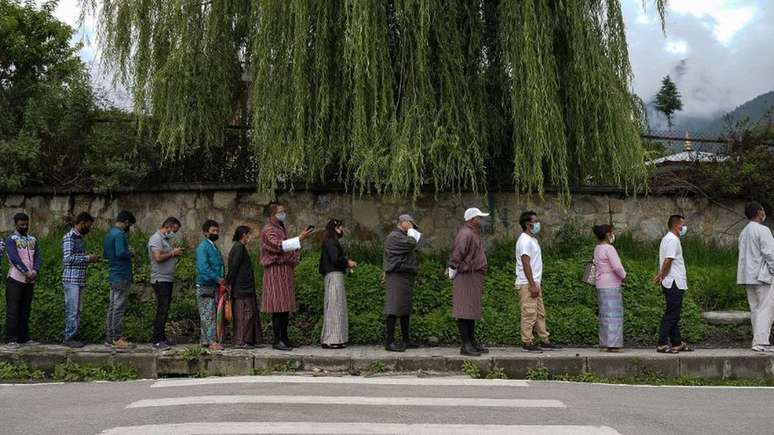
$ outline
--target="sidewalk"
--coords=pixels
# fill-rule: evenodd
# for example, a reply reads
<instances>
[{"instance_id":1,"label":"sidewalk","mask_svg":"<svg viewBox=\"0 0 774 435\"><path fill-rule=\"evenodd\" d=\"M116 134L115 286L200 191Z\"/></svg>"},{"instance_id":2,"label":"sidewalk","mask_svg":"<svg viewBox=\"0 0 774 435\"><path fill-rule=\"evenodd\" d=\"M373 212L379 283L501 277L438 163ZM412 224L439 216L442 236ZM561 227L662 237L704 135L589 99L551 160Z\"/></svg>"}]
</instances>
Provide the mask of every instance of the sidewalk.
<instances>
[{"instance_id":1,"label":"sidewalk","mask_svg":"<svg viewBox=\"0 0 774 435\"><path fill-rule=\"evenodd\" d=\"M577 375L586 372L605 377L623 377L657 373L666 377L691 376L711 379L728 378L757 378L774 377L774 354L759 354L747 349L698 349L693 352L677 354L657 354L654 349L627 349L622 353L605 353L592 348L571 348L539 354L521 352L520 348L491 348L490 353L481 357L465 357L460 355L457 347L427 347L399 353L388 352L377 346L354 346L339 350L329 350L313 346L305 346L290 352L275 351L269 346L253 350L230 349L196 357L189 349L196 345L179 345L169 351L157 351L149 345L139 345L130 351L116 351L103 345L91 345L75 350L59 345L39 345L10 350L0 346L0 360L11 363L24 362L32 368L50 371L58 364L66 362L98 366L120 364L134 367L142 378L172 377L200 375L247 375L268 371L300 371L363 374L378 372L414 372L461 373L464 361L471 361L485 374L494 368L501 368L509 378L525 378L529 369L543 366L555 374Z\"/></svg>"}]
</instances>

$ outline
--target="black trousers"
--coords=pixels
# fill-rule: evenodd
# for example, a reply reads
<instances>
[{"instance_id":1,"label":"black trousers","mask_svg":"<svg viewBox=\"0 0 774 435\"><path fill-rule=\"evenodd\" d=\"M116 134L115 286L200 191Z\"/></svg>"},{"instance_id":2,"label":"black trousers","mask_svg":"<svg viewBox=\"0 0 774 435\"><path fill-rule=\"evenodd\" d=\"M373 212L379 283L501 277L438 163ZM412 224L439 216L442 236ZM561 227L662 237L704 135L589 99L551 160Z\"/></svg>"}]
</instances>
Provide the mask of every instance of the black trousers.
<instances>
[{"instance_id":1,"label":"black trousers","mask_svg":"<svg viewBox=\"0 0 774 435\"><path fill-rule=\"evenodd\" d=\"M170 282L157 282L152 284L156 297L157 306L156 313L153 325L153 333L152 342L155 343L166 341L165 328L168 317L169 310L171 302L174 283Z\"/></svg>"},{"instance_id":2,"label":"black trousers","mask_svg":"<svg viewBox=\"0 0 774 435\"><path fill-rule=\"evenodd\" d=\"M29 341L29 322L33 297L34 283L23 283L8 277L6 281L6 338L8 342L14 342L23 343Z\"/></svg>"},{"instance_id":3,"label":"black trousers","mask_svg":"<svg viewBox=\"0 0 774 435\"><path fill-rule=\"evenodd\" d=\"M661 321L659 333L658 345L661 346L669 344L673 346L679 346L682 342L679 324L681 314L683 299L685 291L678 289L674 282L671 288L667 288L662 285L662 291L665 297L666 305L665 311Z\"/></svg>"}]
</instances>

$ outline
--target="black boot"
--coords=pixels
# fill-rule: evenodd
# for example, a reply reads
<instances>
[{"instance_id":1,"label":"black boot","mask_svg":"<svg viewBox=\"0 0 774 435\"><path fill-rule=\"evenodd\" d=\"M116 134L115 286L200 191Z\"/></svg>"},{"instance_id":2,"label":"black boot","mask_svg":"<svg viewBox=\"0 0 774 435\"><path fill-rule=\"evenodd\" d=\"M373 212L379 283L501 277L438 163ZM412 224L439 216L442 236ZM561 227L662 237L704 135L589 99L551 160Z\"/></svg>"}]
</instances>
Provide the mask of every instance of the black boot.
<instances>
[{"instance_id":1,"label":"black boot","mask_svg":"<svg viewBox=\"0 0 774 435\"><path fill-rule=\"evenodd\" d=\"M459 319L458 322L462 335L463 343L460 353L463 355L472 356L480 356L481 354L473 345L472 340L472 336L471 323L466 319Z\"/></svg>"},{"instance_id":2,"label":"black boot","mask_svg":"<svg viewBox=\"0 0 774 435\"><path fill-rule=\"evenodd\" d=\"M400 344L395 343L395 336L396 316L392 315L387 315L385 323L385 347L386 351L401 352L405 351L405 348Z\"/></svg>"},{"instance_id":3,"label":"black boot","mask_svg":"<svg viewBox=\"0 0 774 435\"><path fill-rule=\"evenodd\" d=\"M471 341L474 348L479 352L483 354L489 353L489 349L485 347L478 344L475 338L475 320L468 320L470 326L469 326L471 333Z\"/></svg>"},{"instance_id":4,"label":"black boot","mask_svg":"<svg viewBox=\"0 0 774 435\"><path fill-rule=\"evenodd\" d=\"M286 313L282 313L282 323L281 334L282 340L288 347L293 348L300 347L290 342L288 333L289 327L289 312L284 312Z\"/></svg>"},{"instance_id":5,"label":"black boot","mask_svg":"<svg viewBox=\"0 0 774 435\"><path fill-rule=\"evenodd\" d=\"M406 349L415 349L420 346L410 338L410 318L407 314L406 316L400 316L401 332L402 340L403 344Z\"/></svg>"},{"instance_id":6,"label":"black boot","mask_svg":"<svg viewBox=\"0 0 774 435\"><path fill-rule=\"evenodd\" d=\"M286 344L283 340L283 335L282 331L283 325L282 313L272 313L272 326L274 339L272 347L277 350L286 351L292 350L292 348Z\"/></svg>"}]
</instances>

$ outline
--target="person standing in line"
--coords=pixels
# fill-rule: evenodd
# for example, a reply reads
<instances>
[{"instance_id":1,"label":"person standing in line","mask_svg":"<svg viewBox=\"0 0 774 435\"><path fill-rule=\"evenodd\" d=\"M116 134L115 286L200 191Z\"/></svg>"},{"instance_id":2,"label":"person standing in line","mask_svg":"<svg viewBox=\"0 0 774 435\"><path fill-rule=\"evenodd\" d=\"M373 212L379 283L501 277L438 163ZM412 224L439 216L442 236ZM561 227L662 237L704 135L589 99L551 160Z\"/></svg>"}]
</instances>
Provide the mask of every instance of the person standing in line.
<instances>
[{"instance_id":1,"label":"person standing in line","mask_svg":"<svg viewBox=\"0 0 774 435\"><path fill-rule=\"evenodd\" d=\"M182 248L174 248L171 243L182 225L176 217L169 217L162 224L158 231L151 236L148 243L148 251L151 264L150 279L156 298L156 313L153 325L153 333L152 342L155 348L163 350L168 349L175 344L167 338L165 330L175 279L177 260L183 253Z\"/></svg>"},{"instance_id":2,"label":"person standing in line","mask_svg":"<svg viewBox=\"0 0 774 435\"><path fill-rule=\"evenodd\" d=\"M752 202L745 207L745 214L749 221L746 227L741 232L738 243L739 253L737 275L737 284L745 286L750 310L753 333L752 350L758 352L774 352L774 348L770 344L770 337L772 325L774 321L774 238L770 229L762 224L766 219L766 213L763 207L758 203Z\"/></svg>"},{"instance_id":3,"label":"person standing in line","mask_svg":"<svg viewBox=\"0 0 774 435\"><path fill-rule=\"evenodd\" d=\"M261 234L261 255L260 262L264 269L262 284L261 311L272 315L273 340L273 348L282 351L289 351L296 347L289 339L289 315L296 310L294 278L294 270L300 259L301 242L312 235L314 228L310 226L297 237L289 238L285 225L288 215L283 204L279 203L271 203L268 208L269 219L262 229Z\"/></svg>"},{"instance_id":4,"label":"person standing in line","mask_svg":"<svg viewBox=\"0 0 774 435\"><path fill-rule=\"evenodd\" d=\"M29 234L29 216L24 213L16 213L13 218L15 226L15 230L5 241L6 250L9 260L8 276L6 282L6 327L5 332L8 348L18 348L20 344L38 344L30 340L29 333L29 323L35 283L39 274L41 263L40 252L36 238Z\"/></svg>"},{"instance_id":5,"label":"person standing in line","mask_svg":"<svg viewBox=\"0 0 774 435\"><path fill-rule=\"evenodd\" d=\"M402 352L409 348L415 348L419 346L410 339L410 317L413 307L413 291L418 268L418 263L416 253L417 245L421 237L413 217L407 214L399 215L397 228L386 237L384 244L383 266L385 287L385 298L384 313L386 317L385 326L385 349L394 352ZM395 327L397 318L400 318L402 342L395 343Z\"/></svg>"},{"instance_id":6,"label":"person standing in line","mask_svg":"<svg viewBox=\"0 0 774 435\"><path fill-rule=\"evenodd\" d=\"M659 272L654 279L655 284L660 284L665 298L666 305L664 314L661 321L657 349L658 353L675 353L692 350L682 339L679 325L684 295L687 288L687 276L680 238L685 236L688 230L683 215L673 215L669 217L668 224L669 231L661 240L659 251Z\"/></svg>"},{"instance_id":7,"label":"person standing in line","mask_svg":"<svg viewBox=\"0 0 774 435\"><path fill-rule=\"evenodd\" d=\"M127 234L137 221L131 212L123 210L117 215L115 223L105 237L103 247L103 256L108 261L110 290L107 317L107 325L106 344L120 350L128 349L132 346L123 336L123 318L127 307L129 290L133 279L132 268L132 259L135 255L134 250L130 249L128 245Z\"/></svg>"},{"instance_id":8,"label":"person standing in line","mask_svg":"<svg viewBox=\"0 0 774 435\"><path fill-rule=\"evenodd\" d=\"M236 228L233 238L233 244L228 256L228 268L226 278L226 284L230 287L233 300L233 320L234 334L233 339L234 345L243 348L251 348L261 343L262 339L259 315L257 307L254 268L247 245L251 238L251 228L242 225Z\"/></svg>"},{"instance_id":9,"label":"person standing in line","mask_svg":"<svg viewBox=\"0 0 774 435\"><path fill-rule=\"evenodd\" d=\"M483 353L488 353L488 349L477 344L475 338L475 321L481 319L481 300L485 276L487 268L487 260L480 234L482 217L488 217L489 213L483 213L477 208L468 208L464 214L465 223L459 230L455 238L447 272L453 283L453 315L457 320L462 342L461 355L479 356Z\"/></svg>"},{"instance_id":10,"label":"person standing in line","mask_svg":"<svg viewBox=\"0 0 774 435\"><path fill-rule=\"evenodd\" d=\"M536 213L532 211L526 211L520 215L520 225L523 231L519 237L516 246L516 287L518 288L521 307L521 328L522 350L529 352L541 352L545 350L557 350L561 347L549 341L549 333L546 326L545 311L543 299L542 276L543 272L542 251L537 236L541 230L541 224ZM535 329L541 341L540 345L534 343L533 333Z\"/></svg>"},{"instance_id":11,"label":"person standing in line","mask_svg":"<svg viewBox=\"0 0 774 435\"><path fill-rule=\"evenodd\" d=\"M78 331L83 299L83 293L86 287L86 271L88 264L99 262L102 257L86 254L82 237L89 233L94 222L94 218L88 212L81 212L75 219L72 229L62 239L63 267L63 285L64 291L65 313L64 345L71 348L79 348L85 345L76 338Z\"/></svg>"},{"instance_id":12,"label":"person standing in line","mask_svg":"<svg viewBox=\"0 0 774 435\"><path fill-rule=\"evenodd\" d=\"M608 352L620 352L623 347L623 324L624 318L623 301L621 287L623 281L627 276L618 254L613 245L615 238L613 227L607 224L593 226L593 231L598 240L593 256L596 272L595 283L598 295L599 317L599 348Z\"/></svg>"},{"instance_id":13,"label":"person standing in line","mask_svg":"<svg viewBox=\"0 0 774 435\"><path fill-rule=\"evenodd\" d=\"M332 219L327 223L323 239L319 267L319 272L324 278L325 295L324 300L324 312L321 336L321 347L328 349L340 349L345 347L348 340L348 318L345 279L346 270L356 267L357 263L347 258L339 239L344 235L343 223L336 219Z\"/></svg>"},{"instance_id":14,"label":"person standing in line","mask_svg":"<svg viewBox=\"0 0 774 435\"><path fill-rule=\"evenodd\" d=\"M216 244L219 238L220 226L215 220L207 219L202 226L204 238L198 245L196 249L197 291L197 302L200 318L200 345L214 351L223 350L223 346L216 340L216 314L218 290L219 286L224 284L224 267L222 255Z\"/></svg>"}]
</instances>

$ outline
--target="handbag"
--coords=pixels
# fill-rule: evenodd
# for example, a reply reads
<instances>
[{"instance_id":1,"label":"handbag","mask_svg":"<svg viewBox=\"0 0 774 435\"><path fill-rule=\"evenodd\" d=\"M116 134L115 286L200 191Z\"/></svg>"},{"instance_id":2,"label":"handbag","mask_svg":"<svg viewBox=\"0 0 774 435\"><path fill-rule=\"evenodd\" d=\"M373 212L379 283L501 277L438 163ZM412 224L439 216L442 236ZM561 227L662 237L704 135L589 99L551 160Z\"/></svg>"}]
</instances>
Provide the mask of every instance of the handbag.
<instances>
[{"instance_id":1,"label":"handbag","mask_svg":"<svg viewBox=\"0 0 774 435\"><path fill-rule=\"evenodd\" d=\"M582 282L591 286L596 286L596 266L593 260L586 263L583 275L581 279Z\"/></svg>"}]
</instances>

